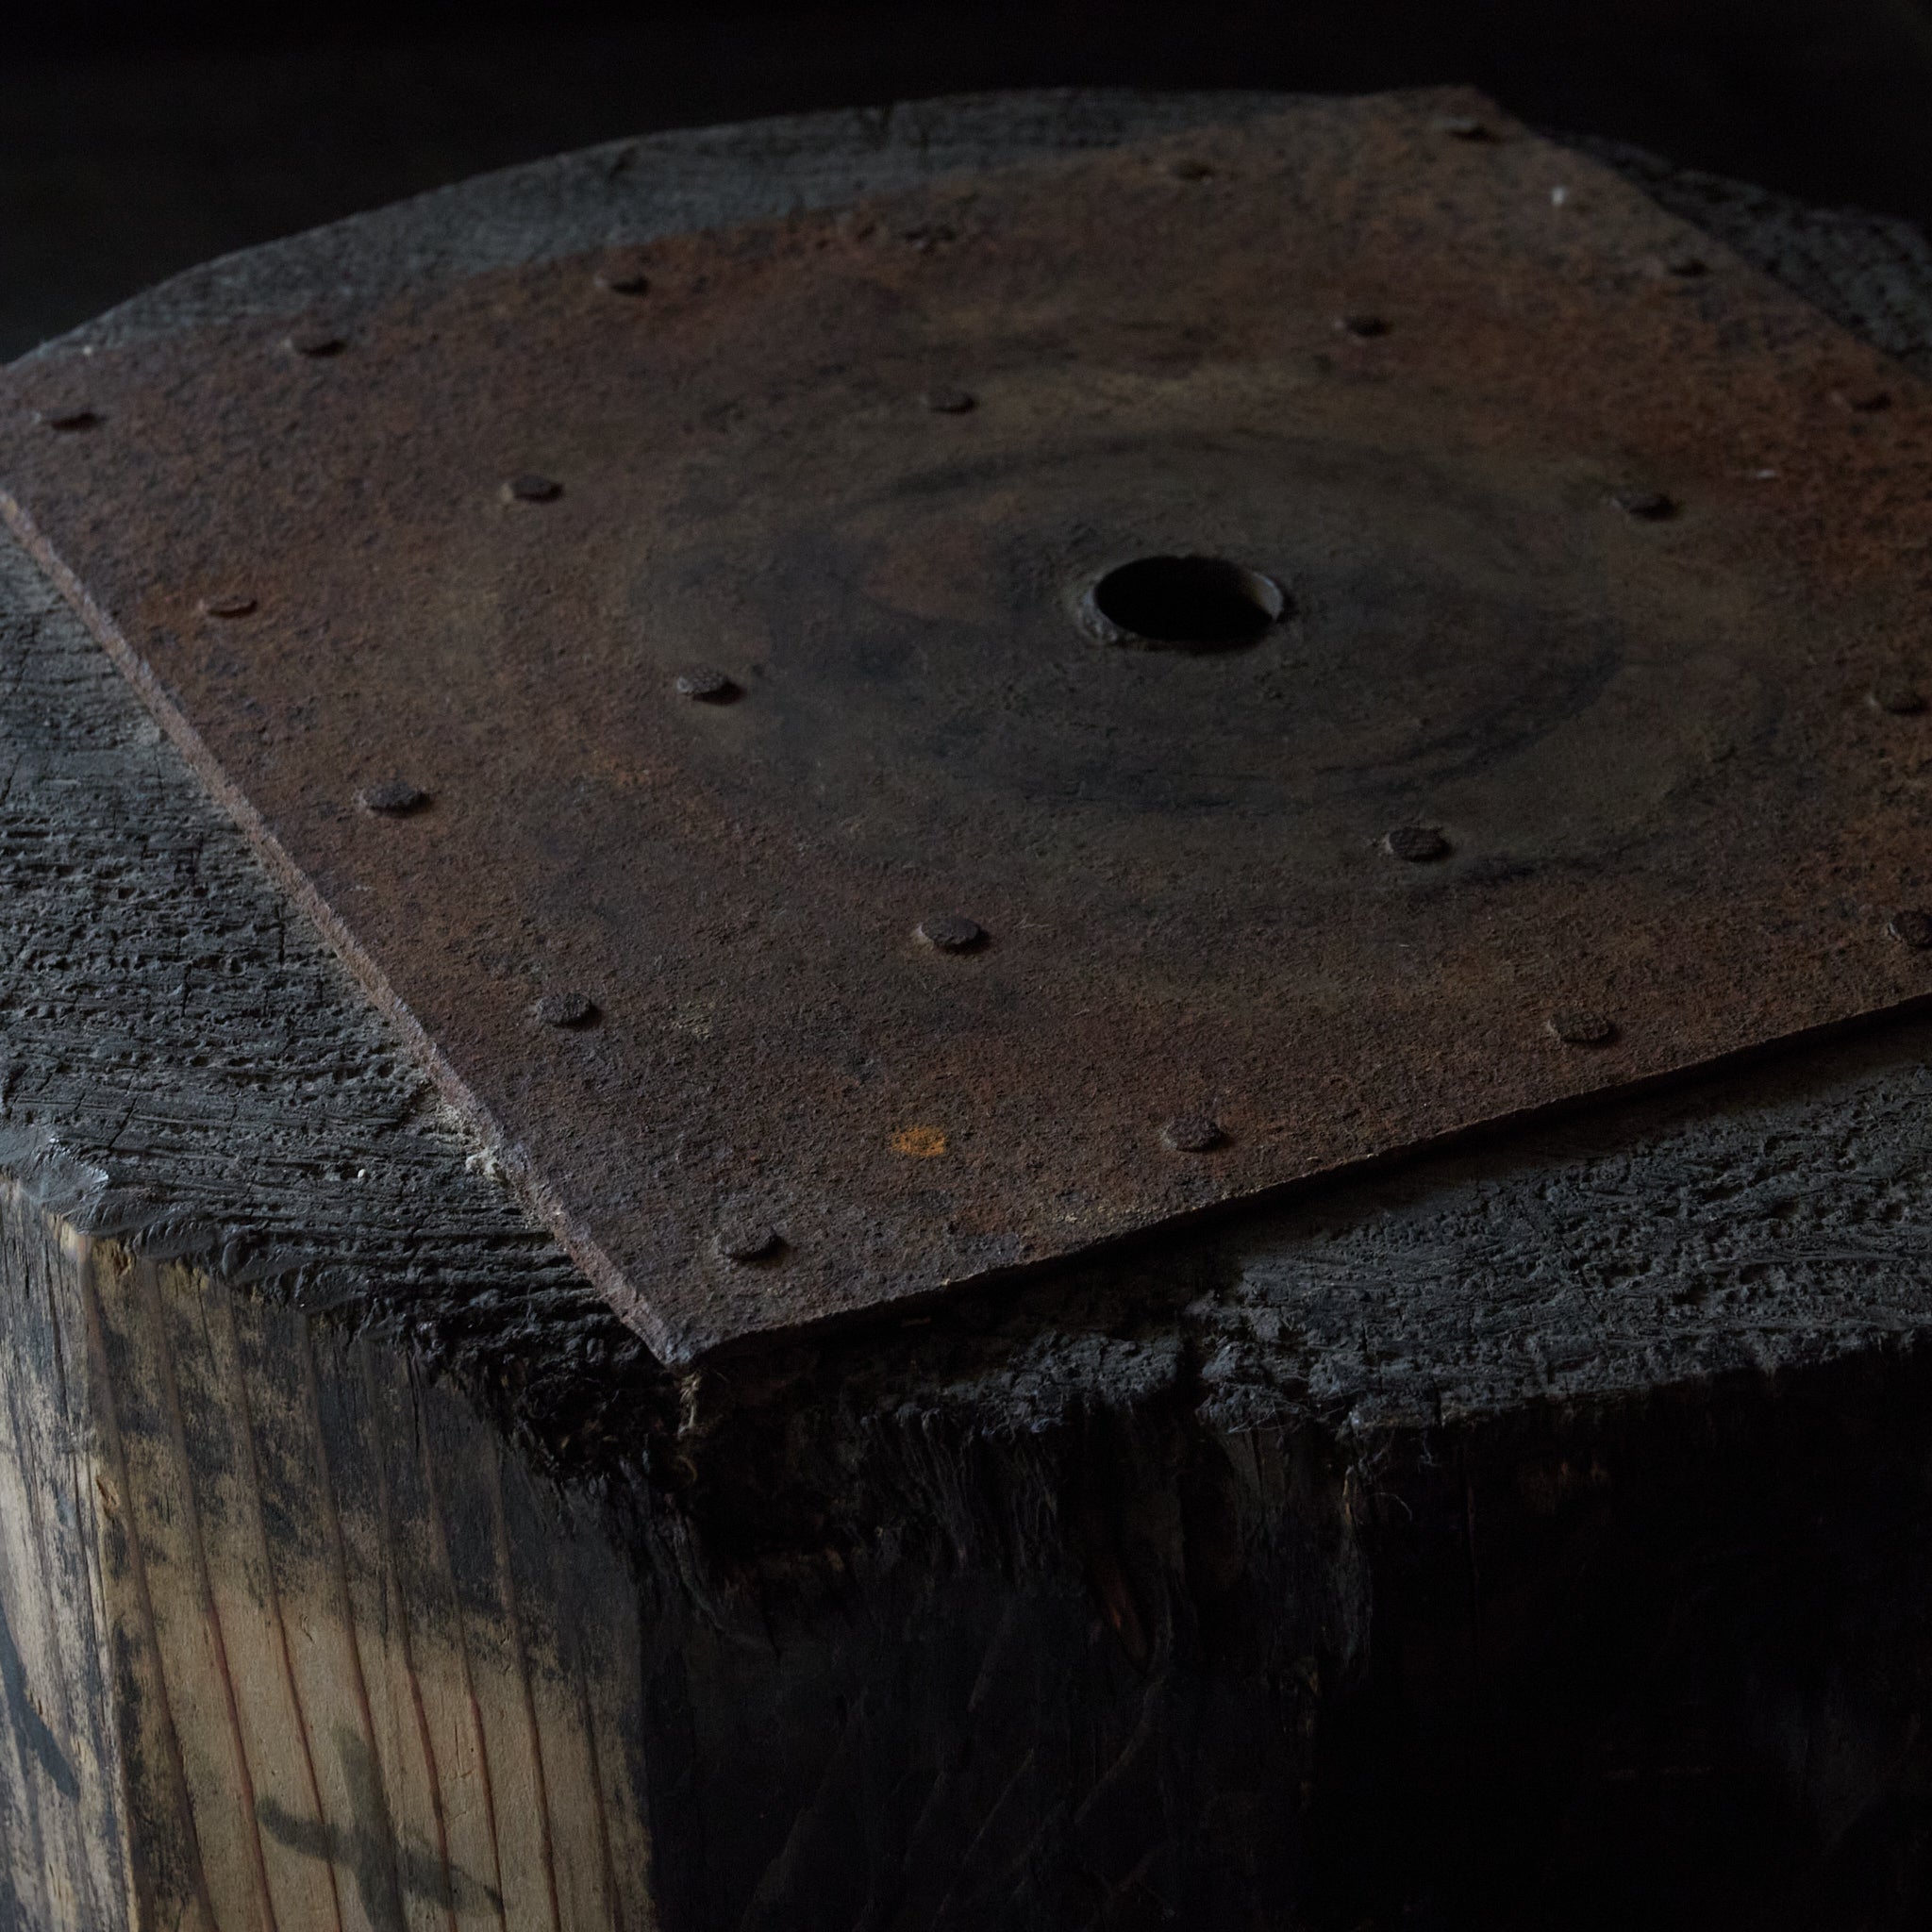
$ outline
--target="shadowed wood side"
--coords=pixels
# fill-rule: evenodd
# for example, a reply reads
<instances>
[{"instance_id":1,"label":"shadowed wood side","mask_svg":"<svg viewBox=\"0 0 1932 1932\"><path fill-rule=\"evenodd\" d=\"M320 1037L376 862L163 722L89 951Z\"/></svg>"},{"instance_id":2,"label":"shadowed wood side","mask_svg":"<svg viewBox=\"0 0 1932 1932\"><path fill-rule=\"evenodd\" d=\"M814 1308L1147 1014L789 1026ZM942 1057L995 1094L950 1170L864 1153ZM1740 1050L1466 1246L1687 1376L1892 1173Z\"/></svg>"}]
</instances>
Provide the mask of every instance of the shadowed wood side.
<instances>
[{"instance_id":1,"label":"shadowed wood side","mask_svg":"<svg viewBox=\"0 0 1932 1932\"><path fill-rule=\"evenodd\" d=\"M638 1759L640 1633L635 1586L592 1507L530 1476L463 1398L417 1379L395 1353L315 1330L301 1314L236 1293L204 1272L77 1235L10 1188L0 1198L0 1336L8 1372L0 1401L0 1926L80 1932L459 1932L471 1926L508 1932L641 1932L655 1924Z\"/></svg>"},{"instance_id":2,"label":"shadowed wood side","mask_svg":"<svg viewBox=\"0 0 1932 1932\"><path fill-rule=\"evenodd\" d=\"M88 1344L82 1307L75 1291L82 1243L24 1205L12 1183L0 1183L0 1926L63 1932L124 1932L132 1909L120 1755L114 1731L102 1552L112 1534L113 1494L103 1478L88 1396ZM170 1809L163 1766L155 1797ZM169 1922L192 1926L192 1917L176 1912Z\"/></svg>"}]
</instances>

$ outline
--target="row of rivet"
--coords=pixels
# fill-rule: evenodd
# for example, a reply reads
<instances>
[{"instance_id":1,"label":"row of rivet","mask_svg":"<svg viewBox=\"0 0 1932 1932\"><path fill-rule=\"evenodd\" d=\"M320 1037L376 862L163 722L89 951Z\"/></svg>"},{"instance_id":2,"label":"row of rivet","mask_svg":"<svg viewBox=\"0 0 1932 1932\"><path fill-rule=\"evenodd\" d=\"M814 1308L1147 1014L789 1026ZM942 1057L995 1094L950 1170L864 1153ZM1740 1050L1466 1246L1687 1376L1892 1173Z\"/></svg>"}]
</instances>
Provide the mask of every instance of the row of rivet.
<instances>
[{"instance_id":1,"label":"row of rivet","mask_svg":"<svg viewBox=\"0 0 1932 1932\"><path fill-rule=\"evenodd\" d=\"M991 937L979 923L964 915L948 913L930 916L915 925L913 937L934 952L958 955L981 950ZM1614 1020L1594 1008L1564 1008L1552 1012L1544 1022L1547 1033L1566 1045L1584 1048L1607 1047L1619 1037ZM1177 1115L1161 1125L1158 1139L1171 1152L1206 1155L1227 1145L1226 1132L1211 1115ZM1391 829L1380 841L1390 856L1408 863L1429 863L1449 857L1453 847L1440 827L1409 824ZM725 704L743 696L743 688L727 674L711 666L692 666L675 675L671 686L677 694L695 703ZM600 1011L587 994L573 991L546 992L531 1005L532 1017L558 1028L585 1028ZM407 816L429 803L429 794L409 781L398 778L359 791L357 801L373 815ZM773 1230L759 1223L718 1238L718 1253L741 1263L769 1258L785 1245ZM561 484L539 473L522 473L507 480L501 492L506 502L550 503L563 495ZM1887 929L1892 937L1915 949L1932 949L1932 912L1911 908L1891 915ZM1916 715L1927 708L1923 692L1904 683L1885 683L1867 694L1873 707L1892 715ZM1613 493L1611 503L1636 519L1657 522L1675 514L1676 503L1659 491ZM201 608L208 616L229 621L254 614L258 601L247 592L232 591L204 599ZM936 410L957 413L974 408L974 399L963 391L932 391L925 400ZM1349 324L1356 333L1381 333L1382 324L1364 331L1357 322ZM1881 403L1861 401L1857 408L1877 408Z\"/></svg>"},{"instance_id":2,"label":"row of rivet","mask_svg":"<svg viewBox=\"0 0 1932 1932\"><path fill-rule=\"evenodd\" d=\"M770 1224L754 1217L728 1222L717 1230L713 1245L723 1257L741 1264L769 1259L786 1245ZM936 952L960 954L981 949L990 937L978 923L962 915L941 913L917 924L914 937ZM1226 1145L1226 1132L1211 1115L1192 1114L1170 1118L1158 1130L1161 1143L1174 1153L1202 1156ZM1591 1009L1567 1008L1551 1013L1545 1029L1563 1043L1583 1048L1608 1045L1618 1035L1611 1018ZM531 1006L532 1017L549 1026L581 1029L597 1017L599 1009L587 994L574 991L546 992ZM1391 856L1408 862L1428 862L1447 857L1452 847L1439 827L1406 825L1392 829L1381 842ZM713 667L698 666L677 674L673 686L679 695L702 703L726 703L743 694L736 680ZM423 789L399 778L359 791L358 804L381 816L406 816L430 802ZM334 357L347 346L343 335L325 324L298 325L281 343L290 353L315 359ZM1675 501L1657 490L1633 489L1612 491L1609 502L1635 520L1662 522L1675 514ZM599 287L626 297L647 293L651 282L640 258L626 256L605 265L595 275ZM562 496L562 484L541 473L524 472L506 479L501 493L505 502L551 503ZM1932 911L1909 908L1891 916L1887 930L1914 949L1932 949ZM102 420L94 408L77 402L42 408L39 420L58 431L91 430ZM1390 334L1388 319L1373 313L1347 312L1334 318L1337 330L1365 342ZM943 384L926 391L922 400L935 413L964 414L975 408L976 397L961 388ZM1887 685L1870 694L1876 708L1901 716L1924 710L1925 701L1918 691ZM248 616L258 608L254 595L231 591L204 600L201 608L210 617L227 620ZM1441 116L1433 124L1437 131L1460 140L1482 142L1495 138L1485 125L1471 117ZM1707 272L1702 258L1679 253L1658 264L1666 275L1689 279ZM1867 412L1886 407L1890 394L1874 391L1834 396L1848 408ZM1212 178L1213 169L1205 163L1184 159L1172 164L1175 177L1192 182Z\"/></svg>"}]
</instances>

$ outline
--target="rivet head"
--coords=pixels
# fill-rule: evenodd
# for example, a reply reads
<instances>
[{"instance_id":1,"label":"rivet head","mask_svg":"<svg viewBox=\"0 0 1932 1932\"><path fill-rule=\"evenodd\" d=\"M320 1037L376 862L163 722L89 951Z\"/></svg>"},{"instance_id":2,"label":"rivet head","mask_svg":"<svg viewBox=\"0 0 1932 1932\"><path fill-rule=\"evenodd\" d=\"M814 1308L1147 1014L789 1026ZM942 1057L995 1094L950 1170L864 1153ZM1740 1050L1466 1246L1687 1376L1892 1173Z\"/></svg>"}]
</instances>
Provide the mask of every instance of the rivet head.
<instances>
[{"instance_id":1,"label":"rivet head","mask_svg":"<svg viewBox=\"0 0 1932 1932\"><path fill-rule=\"evenodd\" d=\"M1548 1031L1558 1041L1569 1045L1583 1047L1597 1047L1608 1044L1616 1036L1617 1029L1613 1021L1602 1012L1585 1008L1563 1008L1551 1013L1546 1022Z\"/></svg>"},{"instance_id":2,"label":"rivet head","mask_svg":"<svg viewBox=\"0 0 1932 1932\"><path fill-rule=\"evenodd\" d=\"M234 620L253 614L258 609L258 601L253 594L243 591L232 590L204 597L200 602L200 609L206 616L223 620Z\"/></svg>"},{"instance_id":3,"label":"rivet head","mask_svg":"<svg viewBox=\"0 0 1932 1932\"><path fill-rule=\"evenodd\" d=\"M1904 679L1888 679L1875 684L1869 695L1869 701L1874 708L1891 715L1906 716L1917 715L1926 709L1927 701L1922 691L1915 685Z\"/></svg>"},{"instance_id":4,"label":"rivet head","mask_svg":"<svg viewBox=\"0 0 1932 1932\"><path fill-rule=\"evenodd\" d=\"M101 421L98 412L86 404L75 401L51 405L37 411L38 420L46 426L60 432L74 432L93 428Z\"/></svg>"},{"instance_id":5,"label":"rivet head","mask_svg":"<svg viewBox=\"0 0 1932 1932\"><path fill-rule=\"evenodd\" d=\"M562 495L562 486L554 479L540 473L526 472L512 475L502 487L505 500L530 503L549 503Z\"/></svg>"},{"instance_id":6,"label":"rivet head","mask_svg":"<svg viewBox=\"0 0 1932 1932\"><path fill-rule=\"evenodd\" d=\"M1174 1117L1164 1123L1160 1130L1160 1141L1172 1152L1194 1155L1214 1151L1224 1142L1225 1135L1220 1124L1212 1116L1205 1114L1188 1114Z\"/></svg>"},{"instance_id":7,"label":"rivet head","mask_svg":"<svg viewBox=\"0 0 1932 1932\"><path fill-rule=\"evenodd\" d=\"M1350 312L1338 316L1335 320L1335 326L1339 331L1358 339L1368 340L1384 336L1389 332L1390 325L1385 318L1373 313Z\"/></svg>"},{"instance_id":8,"label":"rivet head","mask_svg":"<svg viewBox=\"0 0 1932 1932\"><path fill-rule=\"evenodd\" d=\"M383 816L402 816L419 810L429 802L429 793L409 781L399 777L360 790L357 795L358 804L367 811Z\"/></svg>"},{"instance_id":9,"label":"rivet head","mask_svg":"<svg viewBox=\"0 0 1932 1932\"><path fill-rule=\"evenodd\" d=\"M312 359L322 359L340 354L345 345L344 339L339 331L323 324L306 324L293 328L283 340L283 347L293 355Z\"/></svg>"},{"instance_id":10,"label":"rivet head","mask_svg":"<svg viewBox=\"0 0 1932 1932\"><path fill-rule=\"evenodd\" d=\"M921 921L915 929L916 936L921 941L938 951L957 954L973 950L983 944L988 937L984 928L971 918L957 914L937 914Z\"/></svg>"},{"instance_id":11,"label":"rivet head","mask_svg":"<svg viewBox=\"0 0 1932 1932\"><path fill-rule=\"evenodd\" d=\"M1640 521L1656 522L1667 520L1674 515L1677 507L1674 499L1658 490L1625 489L1612 492L1610 499L1613 506L1624 514Z\"/></svg>"},{"instance_id":12,"label":"rivet head","mask_svg":"<svg viewBox=\"0 0 1932 1932\"><path fill-rule=\"evenodd\" d=\"M1890 936L1913 950L1932 949L1932 911L1914 908L1895 911L1889 920L1888 930Z\"/></svg>"},{"instance_id":13,"label":"rivet head","mask_svg":"<svg viewBox=\"0 0 1932 1932\"><path fill-rule=\"evenodd\" d=\"M924 402L928 409L937 413L958 415L970 412L975 406L975 398L970 391L956 386L941 385L924 391Z\"/></svg>"},{"instance_id":14,"label":"rivet head","mask_svg":"<svg viewBox=\"0 0 1932 1932\"><path fill-rule=\"evenodd\" d=\"M562 1028L578 1028L586 1025L596 1016L597 1007L586 994L575 991L558 991L543 994L531 1005L531 1015L545 1025Z\"/></svg>"},{"instance_id":15,"label":"rivet head","mask_svg":"<svg viewBox=\"0 0 1932 1932\"><path fill-rule=\"evenodd\" d=\"M729 703L741 694L741 688L729 675L715 667L699 665L687 668L674 677L673 688L678 695L695 702L713 704Z\"/></svg>"},{"instance_id":16,"label":"rivet head","mask_svg":"<svg viewBox=\"0 0 1932 1932\"><path fill-rule=\"evenodd\" d=\"M1385 835L1383 845L1390 855L1404 861L1419 863L1439 860L1450 852L1449 842L1439 827L1406 825L1393 828Z\"/></svg>"},{"instance_id":17,"label":"rivet head","mask_svg":"<svg viewBox=\"0 0 1932 1932\"><path fill-rule=\"evenodd\" d=\"M718 1226L713 1238L713 1246L721 1257L741 1266L774 1258L784 1246L782 1238L770 1223L753 1214L730 1216Z\"/></svg>"},{"instance_id":18,"label":"rivet head","mask_svg":"<svg viewBox=\"0 0 1932 1932\"><path fill-rule=\"evenodd\" d=\"M595 279L597 286L610 292L627 296L638 296L648 292L650 286L649 276L642 258L635 254L618 253L608 258L596 273Z\"/></svg>"}]
</instances>

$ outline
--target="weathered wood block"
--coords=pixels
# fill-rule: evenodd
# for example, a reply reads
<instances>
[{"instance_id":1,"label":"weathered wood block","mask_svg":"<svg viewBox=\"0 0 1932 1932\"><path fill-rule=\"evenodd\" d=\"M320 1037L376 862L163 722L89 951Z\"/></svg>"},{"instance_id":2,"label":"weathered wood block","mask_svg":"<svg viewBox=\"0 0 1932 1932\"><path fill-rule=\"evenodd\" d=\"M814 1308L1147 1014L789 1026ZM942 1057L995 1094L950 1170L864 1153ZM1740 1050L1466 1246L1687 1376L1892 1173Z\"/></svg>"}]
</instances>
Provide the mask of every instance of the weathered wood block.
<instances>
[{"instance_id":1,"label":"weathered wood block","mask_svg":"<svg viewBox=\"0 0 1932 1932\"><path fill-rule=\"evenodd\" d=\"M234 1293L197 1270L82 1236L16 1195L8 1201L8 1609L16 1658L9 1702L22 1839L8 1843L13 1908L22 1924L356 1924L650 1923L649 1861L632 1768L640 1660L633 1584L610 1541L558 1491L538 1486L466 1404L418 1385L393 1352L313 1328L300 1312Z\"/></svg>"},{"instance_id":2,"label":"weathered wood block","mask_svg":"<svg viewBox=\"0 0 1932 1932\"><path fill-rule=\"evenodd\" d=\"M1613 1096L847 1325L803 1327L665 1367L564 1252L187 767L43 569L11 538L0 543L4 1083L0 1208L0 1924L42 1928L1029 1926L1915 1923L1927 1899L1926 1423L1927 1023L1909 1010L1632 1095ZM657 138L515 171L198 271L47 348L23 379L81 374L113 347L323 308L344 319L485 272L890 192L954 173L1261 117L1279 99L995 98ZM1620 155L1624 175L1909 368L1925 361L1932 258L1902 226L1807 209ZM1891 801L1917 793L1924 725L1911 707L1883 712Z\"/></svg>"}]
</instances>

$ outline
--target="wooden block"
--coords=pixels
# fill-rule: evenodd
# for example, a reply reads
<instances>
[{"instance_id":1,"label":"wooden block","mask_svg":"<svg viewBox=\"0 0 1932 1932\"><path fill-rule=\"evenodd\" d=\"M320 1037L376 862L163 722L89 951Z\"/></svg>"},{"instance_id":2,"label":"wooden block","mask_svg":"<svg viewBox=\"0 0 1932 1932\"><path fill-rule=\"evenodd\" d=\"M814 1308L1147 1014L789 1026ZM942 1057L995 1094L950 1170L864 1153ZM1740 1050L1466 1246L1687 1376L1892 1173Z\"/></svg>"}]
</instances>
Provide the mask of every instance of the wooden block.
<instances>
[{"instance_id":1,"label":"wooden block","mask_svg":"<svg viewBox=\"0 0 1932 1932\"><path fill-rule=\"evenodd\" d=\"M16 544L2 543L0 1173L0 1925L109 1932L646 1928L1557 1924L1584 1901L1614 1922L1822 1923L1879 1872L1907 1916L1932 1894L1918 1858L1932 1707L1925 1525L1932 1028L1917 1020L1411 1166L884 1326L762 1348L679 1380L651 1362L515 1202ZM655 138L497 176L184 277L49 353L158 331L244 322L277 342L291 316L616 239L627 243L1281 105L1279 101L1052 95L959 102ZM1894 224L1811 212L1621 157L1631 176L1895 354L1932 358L1932 250Z\"/></svg>"}]
</instances>

